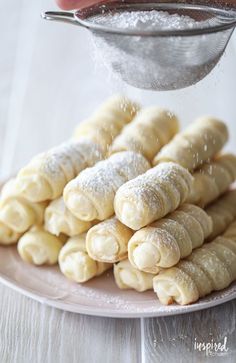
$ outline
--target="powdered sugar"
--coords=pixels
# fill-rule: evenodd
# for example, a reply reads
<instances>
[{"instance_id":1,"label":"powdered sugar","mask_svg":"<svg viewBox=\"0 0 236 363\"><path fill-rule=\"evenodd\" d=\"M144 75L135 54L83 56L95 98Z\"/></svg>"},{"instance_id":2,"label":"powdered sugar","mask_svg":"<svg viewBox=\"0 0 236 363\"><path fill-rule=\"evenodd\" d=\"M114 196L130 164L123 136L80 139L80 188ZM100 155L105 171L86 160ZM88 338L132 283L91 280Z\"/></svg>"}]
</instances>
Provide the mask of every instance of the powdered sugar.
<instances>
[{"instance_id":1,"label":"powdered sugar","mask_svg":"<svg viewBox=\"0 0 236 363\"><path fill-rule=\"evenodd\" d=\"M90 21L97 23L95 24L106 25L114 28L138 30L149 30L178 29L191 28L197 25L195 24L207 25L209 22L198 22L188 16L180 16L177 14L170 14L165 11L159 11L153 10L149 11L118 11L106 13L102 15L90 17Z\"/></svg>"},{"instance_id":2,"label":"powdered sugar","mask_svg":"<svg viewBox=\"0 0 236 363\"><path fill-rule=\"evenodd\" d=\"M223 52L226 44L231 33L231 29L227 31L209 34L203 34L184 37L185 36L166 36L168 37L141 35L126 35L102 32L93 32L93 40L95 52L95 57L104 63L106 67L114 72L118 75L126 82L136 87L146 89L161 90L178 89L194 84L199 81L207 75L217 63ZM134 31L144 32L165 30L165 31L187 29L200 28L219 24L219 19L214 16L208 20L200 21L196 21L188 16L175 14L162 11L154 10L150 11L116 11L112 12L104 11L104 13L88 18L91 22L101 25L113 30Z\"/></svg>"}]
</instances>

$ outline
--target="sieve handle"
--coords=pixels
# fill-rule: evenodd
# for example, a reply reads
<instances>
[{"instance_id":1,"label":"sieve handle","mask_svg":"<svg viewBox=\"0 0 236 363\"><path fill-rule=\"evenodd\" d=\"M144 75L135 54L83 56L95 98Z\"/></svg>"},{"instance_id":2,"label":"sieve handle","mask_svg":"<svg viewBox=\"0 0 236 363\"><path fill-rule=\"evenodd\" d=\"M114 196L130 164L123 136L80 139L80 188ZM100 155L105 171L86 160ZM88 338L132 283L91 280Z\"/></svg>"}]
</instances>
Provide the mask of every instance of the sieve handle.
<instances>
[{"instance_id":1,"label":"sieve handle","mask_svg":"<svg viewBox=\"0 0 236 363\"><path fill-rule=\"evenodd\" d=\"M76 19L74 16L74 13L69 12L55 11L46 11L41 14L41 17L46 20L49 20L62 22L76 25L80 25L80 24Z\"/></svg>"}]
</instances>

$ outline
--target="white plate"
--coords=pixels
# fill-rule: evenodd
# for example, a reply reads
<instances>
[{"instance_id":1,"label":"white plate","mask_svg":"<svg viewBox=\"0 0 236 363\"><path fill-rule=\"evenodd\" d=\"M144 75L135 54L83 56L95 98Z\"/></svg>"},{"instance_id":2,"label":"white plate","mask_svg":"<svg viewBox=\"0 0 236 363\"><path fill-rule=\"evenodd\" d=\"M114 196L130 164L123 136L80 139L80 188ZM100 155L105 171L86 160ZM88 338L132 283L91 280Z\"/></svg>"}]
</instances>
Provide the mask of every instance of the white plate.
<instances>
[{"instance_id":1,"label":"white plate","mask_svg":"<svg viewBox=\"0 0 236 363\"><path fill-rule=\"evenodd\" d=\"M82 285L71 282L64 277L60 272L58 266L50 267L36 267L25 263L19 258L15 246L11 247L0 247L0 281L6 285L42 303L64 310L72 312L98 316L126 318L145 317L152 317L165 316L185 313L203 309L217 305L236 298L236 282L228 288L220 292L214 293L194 304L182 307L177 305L165 306L161 305L153 292L149 291L144 293L140 293L130 290L121 290L116 287L111 271Z\"/></svg>"}]
</instances>

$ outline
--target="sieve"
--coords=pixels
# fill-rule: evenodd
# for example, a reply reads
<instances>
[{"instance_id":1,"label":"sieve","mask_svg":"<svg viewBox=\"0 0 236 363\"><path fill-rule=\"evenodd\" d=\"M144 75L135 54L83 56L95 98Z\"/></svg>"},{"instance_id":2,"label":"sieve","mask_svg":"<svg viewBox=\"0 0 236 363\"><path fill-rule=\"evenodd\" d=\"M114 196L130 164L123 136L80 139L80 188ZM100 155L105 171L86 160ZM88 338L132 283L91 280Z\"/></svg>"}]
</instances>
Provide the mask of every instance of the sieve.
<instances>
[{"instance_id":1,"label":"sieve","mask_svg":"<svg viewBox=\"0 0 236 363\"><path fill-rule=\"evenodd\" d=\"M152 90L175 90L194 85L210 73L219 61L228 43L236 25L236 11L219 7L193 3L157 2L144 2L134 1L112 2L94 5L74 12L48 11L42 14L43 19L65 22L87 28L91 32L94 45L99 53L104 64L128 84L138 88ZM170 29L139 29L138 27L134 29L118 28L106 21L106 17L110 17L119 12L152 11L150 10L164 11L170 14L186 15L197 21L192 28Z\"/></svg>"}]
</instances>

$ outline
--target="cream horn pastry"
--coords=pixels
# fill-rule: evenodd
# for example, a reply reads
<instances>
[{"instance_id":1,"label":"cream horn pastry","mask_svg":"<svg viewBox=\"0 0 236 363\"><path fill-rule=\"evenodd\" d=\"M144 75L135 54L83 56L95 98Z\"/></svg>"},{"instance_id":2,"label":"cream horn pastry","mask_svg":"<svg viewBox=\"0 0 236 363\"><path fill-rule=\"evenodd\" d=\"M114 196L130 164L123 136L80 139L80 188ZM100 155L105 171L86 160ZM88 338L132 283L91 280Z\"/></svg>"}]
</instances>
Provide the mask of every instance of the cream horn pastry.
<instances>
[{"instance_id":1,"label":"cream horn pastry","mask_svg":"<svg viewBox=\"0 0 236 363\"><path fill-rule=\"evenodd\" d=\"M20 233L16 232L7 226L7 225L0 221L0 245L6 245L16 244L21 235Z\"/></svg>"},{"instance_id":2,"label":"cream horn pastry","mask_svg":"<svg viewBox=\"0 0 236 363\"><path fill-rule=\"evenodd\" d=\"M128 255L128 240L133 236L133 231L129 228L121 223L115 216L96 225L89 230L86 237L86 248L90 257L98 261L112 263L125 259Z\"/></svg>"},{"instance_id":3,"label":"cream horn pastry","mask_svg":"<svg viewBox=\"0 0 236 363\"><path fill-rule=\"evenodd\" d=\"M163 217L177 208L185 202L191 191L193 179L190 173L185 168L175 163L167 162L159 165L149 170L144 174L126 183L119 188L115 196L114 205L116 215L121 222L133 230L137 230Z\"/></svg>"},{"instance_id":4,"label":"cream horn pastry","mask_svg":"<svg viewBox=\"0 0 236 363\"><path fill-rule=\"evenodd\" d=\"M228 239L233 239L231 240L236 241L236 220L233 221L225 231L223 234L223 238L224 237Z\"/></svg>"},{"instance_id":5,"label":"cream horn pastry","mask_svg":"<svg viewBox=\"0 0 236 363\"><path fill-rule=\"evenodd\" d=\"M236 223L229 227L229 235L226 234L218 237L212 241L195 250L189 257L181 261L175 266L160 272L153 280L153 287L161 303L165 305L171 304L175 302L181 305L184 305L192 303L216 290L221 290L229 286L232 282L236 280Z\"/></svg>"},{"instance_id":6,"label":"cream horn pastry","mask_svg":"<svg viewBox=\"0 0 236 363\"><path fill-rule=\"evenodd\" d=\"M188 204L184 204L178 209L159 221L155 222L149 226L143 228L136 232L130 240L128 244L128 254L131 264L136 268L142 271L154 274L156 274L163 268L167 268L173 266L179 262L179 260L190 255L193 249L201 246L206 238L209 236L212 230L212 223L211 219L204 210L196 206Z\"/></svg>"},{"instance_id":7,"label":"cream horn pastry","mask_svg":"<svg viewBox=\"0 0 236 363\"><path fill-rule=\"evenodd\" d=\"M88 119L80 123L76 129L74 135L75 139L88 139L98 144L105 152L111 144L114 138L121 132L122 128L132 120L136 113L139 108L137 104L122 96L115 96L110 98Z\"/></svg>"},{"instance_id":8,"label":"cream horn pastry","mask_svg":"<svg viewBox=\"0 0 236 363\"><path fill-rule=\"evenodd\" d=\"M74 216L68 209L65 205L64 201L62 197L56 199L49 204L45 211L45 222L44 226L46 230L55 235L58 236L62 233L70 237L75 236L81 233L86 231L93 226L92 222L83 221Z\"/></svg>"},{"instance_id":9,"label":"cream horn pastry","mask_svg":"<svg viewBox=\"0 0 236 363\"><path fill-rule=\"evenodd\" d=\"M185 130L174 137L169 144L163 147L161 151L156 156L153 161L153 164L156 165L162 162L169 161L175 162L181 165L191 171L195 169L210 159L221 150L228 139L228 130L226 125L221 121L211 117L202 117L198 119Z\"/></svg>"},{"instance_id":10,"label":"cream horn pastry","mask_svg":"<svg viewBox=\"0 0 236 363\"><path fill-rule=\"evenodd\" d=\"M16 184L16 178L9 180L3 187L1 192L0 203L0 220L11 229L16 232L22 233L28 230L32 225L37 224L39 225L43 223L44 217L44 212L47 205L47 202L35 203L31 202L24 197L20 194Z\"/></svg>"},{"instance_id":11,"label":"cream horn pastry","mask_svg":"<svg viewBox=\"0 0 236 363\"><path fill-rule=\"evenodd\" d=\"M120 151L127 151L132 150L136 152L139 152L151 161L159 150L172 139L179 130L179 122L176 116L167 110L155 106L143 109L139 112L131 123L126 126L113 142L110 151L112 153Z\"/></svg>"},{"instance_id":12,"label":"cream horn pastry","mask_svg":"<svg viewBox=\"0 0 236 363\"><path fill-rule=\"evenodd\" d=\"M194 179L192 191L187 202L196 204L202 207L204 207L215 200L222 194L227 191L229 187L236 179L236 156L232 154L224 154L217 157L213 160L205 164L193 174Z\"/></svg>"},{"instance_id":13,"label":"cream horn pastry","mask_svg":"<svg viewBox=\"0 0 236 363\"><path fill-rule=\"evenodd\" d=\"M229 191L222 196L213 203L208 206L205 211L211 218L213 223L213 227L212 232L208 238L208 242L209 241L213 239L217 236L224 232L229 225L235 220L236 216L236 190L234 189Z\"/></svg>"},{"instance_id":14,"label":"cream horn pastry","mask_svg":"<svg viewBox=\"0 0 236 363\"><path fill-rule=\"evenodd\" d=\"M59 252L63 245L66 240L65 236L57 237L46 231L40 226L34 226L19 239L17 247L18 252L21 258L26 262L31 263L35 265L53 265L57 263L58 259Z\"/></svg>"},{"instance_id":15,"label":"cream horn pastry","mask_svg":"<svg viewBox=\"0 0 236 363\"><path fill-rule=\"evenodd\" d=\"M143 272L137 269L133 266L131 264L128 259L124 260L119 262L120 263L115 264L113 269L115 281L117 285L120 289L133 289L137 291L142 292L148 290L153 289L153 275L148 273Z\"/></svg>"},{"instance_id":16,"label":"cream horn pastry","mask_svg":"<svg viewBox=\"0 0 236 363\"><path fill-rule=\"evenodd\" d=\"M98 161L102 159L104 155L98 145L92 142L86 140L80 141L69 141L58 146L48 151L35 156L28 165L21 169L17 177L17 186L23 196L33 202L37 202L54 199L58 197L62 194L64 186L72 179L76 177L81 170L93 165Z\"/></svg>"},{"instance_id":17,"label":"cream horn pastry","mask_svg":"<svg viewBox=\"0 0 236 363\"><path fill-rule=\"evenodd\" d=\"M140 154L133 152L122 152L112 155L107 159L98 163L93 167L87 169L80 173L77 177L67 184L64 190L64 199L66 207L78 218L87 221L91 221L95 219L104 220L114 214L114 208L113 203L116 192L120 186L129 180L132 179L145 172L150 166L147 160Z\"/></svg>"},{"instance_id":18,"label":"cream horn pastry","mask_svg":"<svg viewBox=\"0 0 236 363\"><path fill-rule=\"evenodd\" d=\"M107 263L99 262L92 259L88 254L86 248L86 232L77 236L70 238L67 242L62 248L59 255L59 264L61 272L68 278L76 282L81 283L85 282L93 278L93 277L101 275L104 272L112 267L112 265Z\"/></svg>"}]
</instances>

